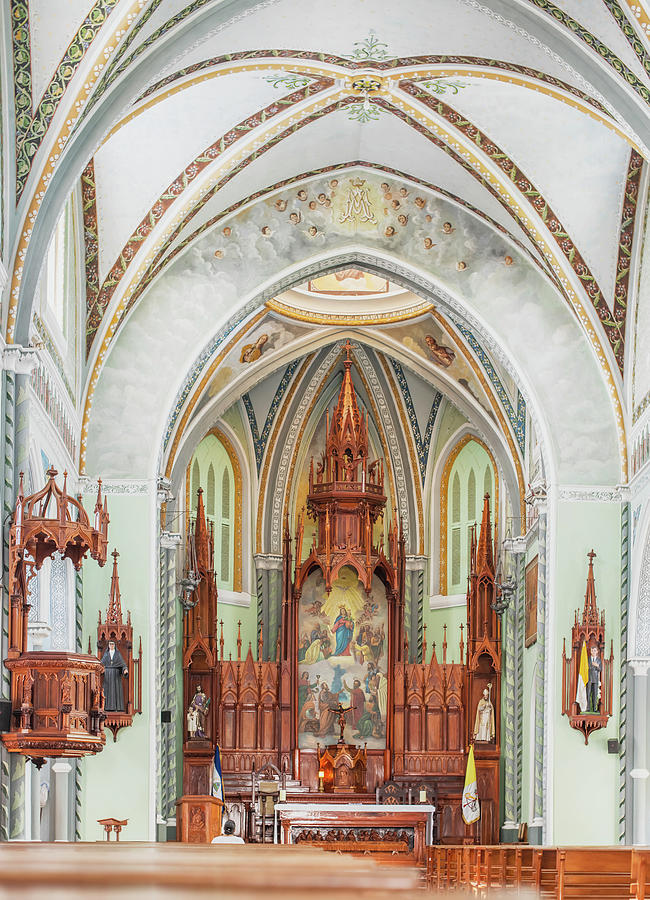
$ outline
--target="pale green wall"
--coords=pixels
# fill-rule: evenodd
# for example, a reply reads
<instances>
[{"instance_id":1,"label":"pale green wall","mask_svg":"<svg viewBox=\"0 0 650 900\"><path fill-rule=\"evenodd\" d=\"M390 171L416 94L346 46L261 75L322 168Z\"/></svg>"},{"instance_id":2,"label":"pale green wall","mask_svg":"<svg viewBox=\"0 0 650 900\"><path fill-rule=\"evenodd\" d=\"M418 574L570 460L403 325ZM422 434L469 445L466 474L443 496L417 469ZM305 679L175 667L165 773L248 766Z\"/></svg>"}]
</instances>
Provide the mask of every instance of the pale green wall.
<instances>
[{"instance_id":1,"label":"pale green wall","mask_svg":"<svg viewBox=\"0 0 650 900\"><path fill-rule=\"evenodd\" d=\"M98 818L113 817L130 820L122 838L129 840L151 840L153 823L150 819L150 792L155 774L156 747L150 732L150 719L155 716L154 700L150 697L149 682L156 657L149 639L151 608L151 579L157 579L157 572L152 571L151 548L151 515L150 498L146 495L111 495L107 498L110 517L109 532L109 555L115 546L120 554L118 562L123 615L130 609L134 633L134 648L137 652L137 640L142 637L143 656L142 693L143 714L134 716L133 726L119 730L115 743L111 732L106 730L106 745L100 754L82 760L80 839L88 841L102 840L103 830L97 823ZM98 611L106 612L112 568L111 556L102 569L93 560L86 560L83 569L83 645L87 650L89 636L96 651ZM91 512L94 499L86 498L86 506Z\"/></svg>"},{"instance_id":2,"label":"pale green wall","mask_svg":"<svg viewBox=\"0 0 650 900\"><path fill-rule=\"evenodd\" d=\"M249 608L224 603L218 600L218 619L223 620L224 648L224 656L226 660L231 652L233 660L237 658L237 633L238 629L237 622L242 621L241 630L242 646L241 653L243 659L248 652L249 640L252 645L253 658L257 659L257 619L256 598L253 597Z\"/></svg>"},{"instance_id":3,"label":"pale green wall","mask_svg":"<svg viewBox=\"0 0 650 900\"><path fill-rule=\"evenodd\" d=\"M427 627L427 662L431 657L433 641L436 643L436 653L438 661L442 661L442 646L444 634L443 625L447 625L447 661L459 662L460 650L459 646L460 640L460 623L464 625L464 635L463 639L466 646L466 604L459 606L441 608L432 610L428 608L424 610L423 620Z\"/></svg>"},{"instance_id":4,"label":"pale green wall","mask_svg":"<svg viewBox=\"0 0 650 900\"><path fill-rule=\"evenodd\" d=\"M620 508L619 504L583 503L559 503L556 531L555 610L555 651L551 662L555 672L553 739L553 842L557 844L617 844L618 780L618 755L607 753L607 740L618 736L619 690L620 544ZM561 669L562 639L570 637L575 609L583 608L587 571L587 552L593 548L598 555L593 563L598 607L605 612L607 657L612 639L614 646L613 714L607 727L592 734L586 747L582 734L569 726L567 718L561 715Z\"/></svg>"}]
</instances>

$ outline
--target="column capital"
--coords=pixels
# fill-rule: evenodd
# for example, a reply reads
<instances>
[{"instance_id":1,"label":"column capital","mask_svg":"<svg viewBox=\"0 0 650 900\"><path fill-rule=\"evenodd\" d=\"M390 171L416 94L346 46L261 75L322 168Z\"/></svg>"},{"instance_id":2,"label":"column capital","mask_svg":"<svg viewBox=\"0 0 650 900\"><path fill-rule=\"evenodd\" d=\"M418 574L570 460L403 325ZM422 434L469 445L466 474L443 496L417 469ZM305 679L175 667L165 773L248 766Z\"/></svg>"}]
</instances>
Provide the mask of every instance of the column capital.
<instances>
[{"instance_id":1,"label":"column capital","mask_svg":"<svg viewBox=\"0 0 650 900\"><path fill-rule=\"evenodd\" d=\"M255 563L257 570L282 570L283 564L283 558L281 555L266 553L259 553L254 555Z\"/></svg>"},{"instance_id":2,"label":"column capital","mask_svg":"<svg viewBox=\"0 0 650 900\"><path fill-rule=\"evenodd\" d=\"M162 531L160 534L160 545L162 549L173 550L180 546L182 542L182 537L180 533L174 533L167 531Z\"/></svg>"},{"instance_id":3,"label":"column capital","mask_svg":"<svg viewBox=\"0 0 650 900\"><path fill-rule=\"evenodd\" d=\"M650 669L650 658L645 657L643 658L631 658L627 660L627 664L633 671L635 676L642 677L647 676Z\"/></svg>"},{"instance_id":4,"label":"column capital","mask_svg":"<svg viewBox=\"0 0 650 900\"><path fill-rule=\"evenodd\" d=\"M57 774L69 774L72 770L72 766L68 761L63 760L55 763L50 767L52 771Z\"/></svg>"},{"instance_id":5,"label":"column capital","mask_svg":"<svg viewBox=\"0 0 650 900\"><path fill-rule=\"evenodd\" d=\"M30 375L32 371L36 366L38 362L38 354L36 348L32 347L25 347L15 344L5 346L2 352L2 368L8 371L12 371L20 375Z\"/></svg>"},{"instance_id":6,"label":"column capital","mask_svg":"<svg viewBox=\"0 0 650 900\"><path fill-rule=\"evenodd\" d=\"M406 555L406 571L424 571L427 563L427 557L416 555Z\"/></svg>"}]
</instances>

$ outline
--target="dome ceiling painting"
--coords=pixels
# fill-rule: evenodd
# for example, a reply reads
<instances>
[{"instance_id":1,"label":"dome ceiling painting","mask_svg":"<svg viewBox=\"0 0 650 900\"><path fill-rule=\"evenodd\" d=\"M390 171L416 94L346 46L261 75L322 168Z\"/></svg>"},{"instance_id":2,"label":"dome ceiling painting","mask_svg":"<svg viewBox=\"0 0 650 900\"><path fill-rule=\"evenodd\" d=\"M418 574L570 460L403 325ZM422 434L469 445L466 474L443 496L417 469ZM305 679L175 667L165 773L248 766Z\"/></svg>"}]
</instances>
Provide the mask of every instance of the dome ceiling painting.
<instances>
[{"instance_id":1,"label":"dome ceiling painting","mask_svg":"<svg viewBox=\"0 0 650 900\"><path fill-rule=\"evenodd\" d=\"M409 436L402 453L424 486L428 452L445 409L453 407L507 464L515 506L519 503L527 410L531 414L557 478L575 485L588 478L612 485L626 479L625 429L632 413L623 381L635 364L626 329L636 301L629 273L637 241L638 209L650 136L645 112L650 98L650 61L644 11L625 2L521 0L439 0L409 0L397 6L376 2L296 2L79 0L62 5L40 0L11 0L18 123L15 146L5 153L5 204L14 206L18 239L3 250L10 287L4 337L25 344L34 331L32 304L48 239L71 191L77 190L85 253L79 267L86 284L85 368L81 375L81 472L138 477L158 472L177 478L196 440L218 421L240 422L259 473L306 394L334 378L331 359L348 336L355 346L359 388L374 403L373 377L389 399L386 416L404 416ZM381 441L381 410L376 410L377 441ZM125 423L118 440L109 423Z\"/></svg>"}]
</instances>

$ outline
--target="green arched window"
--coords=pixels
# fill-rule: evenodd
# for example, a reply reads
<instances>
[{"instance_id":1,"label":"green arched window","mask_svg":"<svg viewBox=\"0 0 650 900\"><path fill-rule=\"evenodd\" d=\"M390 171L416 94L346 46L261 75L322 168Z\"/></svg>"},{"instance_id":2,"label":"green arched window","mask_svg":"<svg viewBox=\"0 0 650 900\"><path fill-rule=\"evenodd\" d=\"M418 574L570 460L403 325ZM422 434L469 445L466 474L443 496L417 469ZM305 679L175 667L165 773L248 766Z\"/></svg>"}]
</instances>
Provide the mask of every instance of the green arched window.
<instances>
[{"instance_id":1,"label":"green arched window","mask_svg":"<svg viewBox=\"0 0 650 900\"><path fill-rule=\"evenodd\" d=\"M447 549L447 559L446 572L447 578L446 593L452 595L466 593L472 528L475 523L479 524L482 516L484 494L489 493L492 499L494 479L491 460L485 448L475 440L469 440L464 445L455 458L449 473L447 484L442 487L448 491L446 534L441 535Z\"/></svg>"},{"instance_id":2,"label":"green arched window","mask_svg":"<svg viewBox=\"0 0 650 900\"><path fill-rule=\"evenodd\" d=\"M203 489L206 515L208 522L212 524L214 533L214 561L218 588L233 590L233 583L235 544L234 522L235 516L235 480L231 460L225 448L215 435L209 434L198 445L191 463L189 484L190 494L189 508L195 514L197 502L197 491L199 486Z\"/></svg>"}]
</instances>

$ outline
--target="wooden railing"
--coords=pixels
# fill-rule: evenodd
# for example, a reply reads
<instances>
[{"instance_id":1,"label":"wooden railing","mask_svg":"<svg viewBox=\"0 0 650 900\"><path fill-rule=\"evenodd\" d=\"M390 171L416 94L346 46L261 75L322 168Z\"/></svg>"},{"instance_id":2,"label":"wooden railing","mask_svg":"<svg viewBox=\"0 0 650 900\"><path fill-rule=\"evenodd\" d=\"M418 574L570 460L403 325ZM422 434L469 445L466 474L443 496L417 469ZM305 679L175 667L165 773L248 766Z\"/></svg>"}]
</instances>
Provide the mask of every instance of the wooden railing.
<instances>
[{"instance_id":1,"label":"wooden railing","mask_svg":"<svg viewBox=\"0 0 650 900\"><path fill-rule=\"evenodd\" d=\"M634 850L629 847L580 847L546 848L523 845L498 845L494 846L438 846L429 848L427 863L427 884L434 890L464 888L488 894L492 889L530 887L540 896L568 900L575 898L602 898L608 900L619 898L633 898L643 900L650 897L650 850Z\"/></svg>"}]
</instances>

